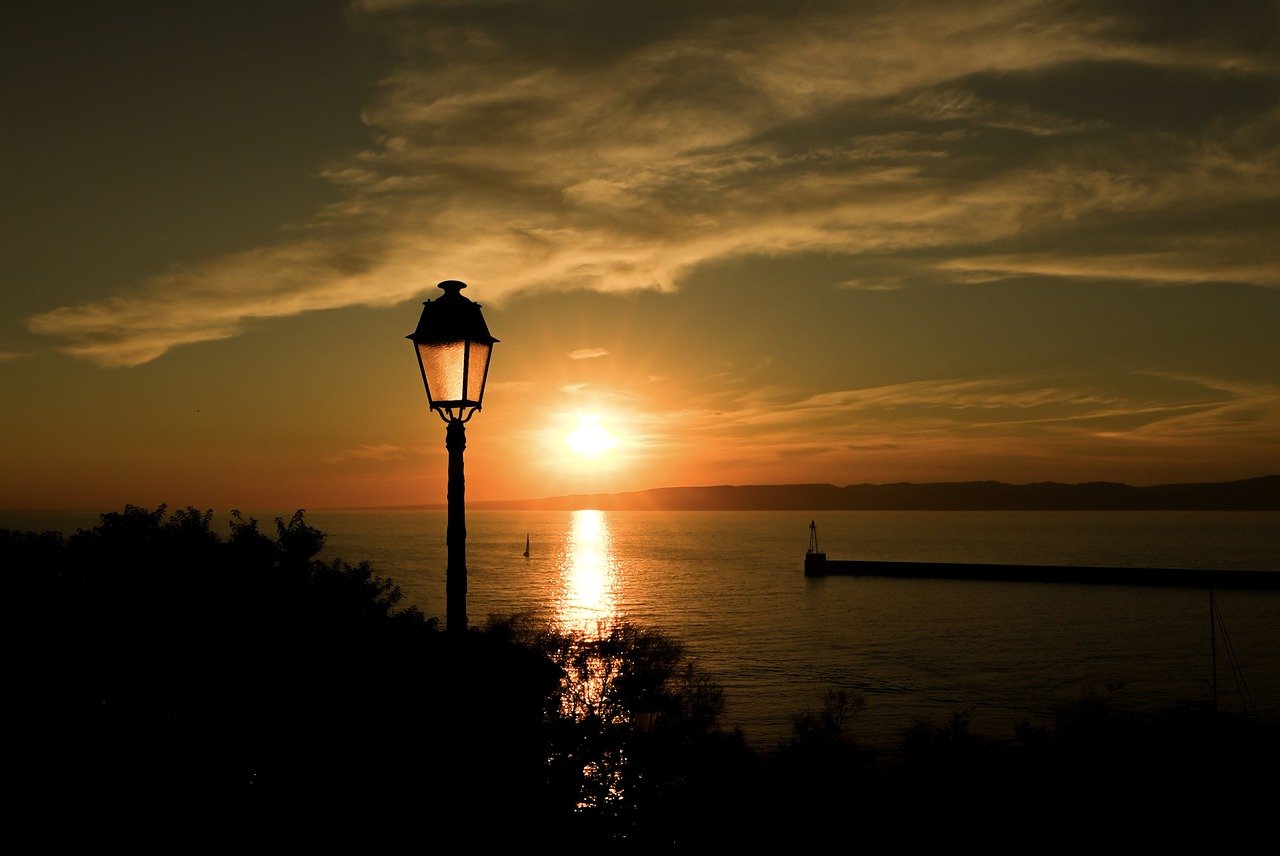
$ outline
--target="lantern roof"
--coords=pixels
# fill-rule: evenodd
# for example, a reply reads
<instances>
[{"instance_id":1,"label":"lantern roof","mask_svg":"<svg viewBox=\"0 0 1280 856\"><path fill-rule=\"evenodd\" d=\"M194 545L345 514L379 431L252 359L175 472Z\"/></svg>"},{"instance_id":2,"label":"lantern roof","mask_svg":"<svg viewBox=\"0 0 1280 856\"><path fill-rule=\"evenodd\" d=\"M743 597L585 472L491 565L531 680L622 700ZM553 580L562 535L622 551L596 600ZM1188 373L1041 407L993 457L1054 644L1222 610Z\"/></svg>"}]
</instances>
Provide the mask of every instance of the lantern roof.
<instances>
[{"instance_id":1,"label":"lantern roof","mask_svg":"<svg viewBox=\"0 0 1280 856\"><path fill-rule=\"evenodd\" d=\"M490 333L481 311L481 305L461 295L460 291L466 287L466 283L456 280L445 280L437 285L445 294L433 300L424 301L422 313L415 331L405 337L419 344L433 344L462 341L492 344L498 341Z\"/></svg>"}]
</instances>

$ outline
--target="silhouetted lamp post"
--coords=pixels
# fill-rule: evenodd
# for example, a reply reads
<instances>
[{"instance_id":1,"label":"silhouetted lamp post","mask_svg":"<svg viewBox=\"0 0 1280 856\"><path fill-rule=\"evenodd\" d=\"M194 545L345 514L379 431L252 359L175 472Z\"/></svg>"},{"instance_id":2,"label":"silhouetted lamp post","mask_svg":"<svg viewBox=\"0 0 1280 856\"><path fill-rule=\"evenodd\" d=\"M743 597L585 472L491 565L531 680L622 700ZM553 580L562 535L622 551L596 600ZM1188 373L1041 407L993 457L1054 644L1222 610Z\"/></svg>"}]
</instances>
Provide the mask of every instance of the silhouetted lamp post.
<instances>
[{"instance_id":1,"label":"silhouetted lamp post","mask_svg":"<svg viewBox=\"0 0 1280 856\"><path fill-rule=\"evenodd\" d=\"M466 630L467 572L465 554L465 527L463 453L465 446L465 424L481 407L493 344L499 341L491 336L483 317L480 305L462 296L463 281L449 280L437 284L445 295L425 302L416 330L405 338L413 341L430 408L436 411L446 424L446 447L448 451L446 614L447 629L452 635Z\"/></svg>"}]
</instances>

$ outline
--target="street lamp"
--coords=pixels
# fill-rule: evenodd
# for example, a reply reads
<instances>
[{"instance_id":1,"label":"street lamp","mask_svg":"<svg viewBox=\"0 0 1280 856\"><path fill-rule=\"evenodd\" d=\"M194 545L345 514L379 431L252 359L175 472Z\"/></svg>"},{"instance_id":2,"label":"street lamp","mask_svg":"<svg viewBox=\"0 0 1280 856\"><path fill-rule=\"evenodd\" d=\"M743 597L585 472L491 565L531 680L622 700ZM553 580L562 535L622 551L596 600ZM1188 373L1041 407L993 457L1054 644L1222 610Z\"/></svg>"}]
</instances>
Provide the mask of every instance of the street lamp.
<instances>
[{"instance_id":1,"label":"street lamp","mask_svg":"<svg viewBox=\"0 0 1280 856\"><path fill-rule=\"evenodd\" d=\"M448 453L446 615L447 629L451 635L464 632L467 626L466 607L467 581L466 576L463 453L465 446L465 424L481 407L493 344L499 341L492 337L483 318L480 305L462 296L463 281L449 280L438 283L445 295L425 302L417 327L407 338L413 342L429 403L446 424L446 446Z\"/></svg>"}]
</instances>

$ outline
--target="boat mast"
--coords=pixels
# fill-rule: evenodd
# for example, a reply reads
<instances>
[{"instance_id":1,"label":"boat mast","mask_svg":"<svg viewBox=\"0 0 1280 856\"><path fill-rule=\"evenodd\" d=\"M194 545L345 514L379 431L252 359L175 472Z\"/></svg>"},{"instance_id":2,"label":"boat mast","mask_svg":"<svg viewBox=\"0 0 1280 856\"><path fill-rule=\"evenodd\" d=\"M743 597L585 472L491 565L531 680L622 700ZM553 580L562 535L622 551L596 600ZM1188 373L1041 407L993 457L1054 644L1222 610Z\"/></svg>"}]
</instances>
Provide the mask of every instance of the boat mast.
<instances>
[{"instance_id":1,"label":"boat mast","mask_svg":"<svg viewBox=\"0 0 1280 856\"><path fill-rule=\"evenodd\" d=\"M1212 673L1212 711L1216 714L1218 705L1218 689L1216 655L1216 633L1214 590L1210 584L1209 594Z\"/></svg>"}]
</instances>

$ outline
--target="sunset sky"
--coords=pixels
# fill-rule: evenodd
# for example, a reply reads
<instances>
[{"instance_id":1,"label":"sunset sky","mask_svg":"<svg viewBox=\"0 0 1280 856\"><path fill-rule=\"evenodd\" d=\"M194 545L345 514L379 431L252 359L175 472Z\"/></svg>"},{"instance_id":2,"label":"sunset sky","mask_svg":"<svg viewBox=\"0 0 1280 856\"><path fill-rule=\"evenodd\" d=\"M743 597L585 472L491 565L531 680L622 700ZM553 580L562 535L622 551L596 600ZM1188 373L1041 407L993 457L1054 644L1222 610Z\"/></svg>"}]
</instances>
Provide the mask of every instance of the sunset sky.
<instances>
[{"instance_id":1,"label":"sunset sky","mask_svg":"<svg viewBox=\"0 0 1280 856\"><path fill-rule=\"evenodd\" d=\"M320 508L443 503L446 481L445 425L428 409L408 335L439 280L463 279L497 339L484 408L467 426L467 499L510 499L687 485L981 480L1157 483L1230 480L1280 472L1280 4L1273 2L525 2L446 0L86 3L7 3L0 22L5 113L0 348L0 508Z\"/></svg>"}]
</instances>

